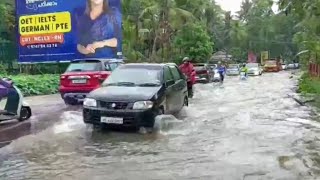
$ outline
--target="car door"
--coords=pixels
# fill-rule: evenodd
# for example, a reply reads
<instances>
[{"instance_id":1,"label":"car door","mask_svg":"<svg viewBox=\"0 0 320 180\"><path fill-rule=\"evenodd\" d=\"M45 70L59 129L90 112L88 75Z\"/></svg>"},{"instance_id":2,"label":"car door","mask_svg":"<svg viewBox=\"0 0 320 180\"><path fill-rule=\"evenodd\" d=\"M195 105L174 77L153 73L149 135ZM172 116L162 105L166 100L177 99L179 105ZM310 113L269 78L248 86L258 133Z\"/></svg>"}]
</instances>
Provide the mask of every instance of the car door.
<instances>
[{"instance_id":1,"label":"car door","mask_svg":"<svg viewBox=\"0 0 320 180\"><path fill-rule=\"evenodd\" d=\"M164 66L164 75L165 89L166 87L165 94L166 98L165 107L166 105L165 109L166 113L171 113L175 111L175 105L174 101L175 99L174 94L175 96L174 89L175 83L174 78L168 66Z\"/></svg>"},{"instance_id":2,"label":"car door","mask_svg":"<svg viewBox=\"0 0 320 180\"><path fill-rule=\"evenodd\" d=\"M180 111L184 104L185 100L184 98L187 96L187 83L185 79L184 80L183 75L177 67L178 66L169 66L170 69L175 81L175 84L173 85L174 95L173 94L175 106L174 111L176 112Z\"/></svg>"}]
</instances>

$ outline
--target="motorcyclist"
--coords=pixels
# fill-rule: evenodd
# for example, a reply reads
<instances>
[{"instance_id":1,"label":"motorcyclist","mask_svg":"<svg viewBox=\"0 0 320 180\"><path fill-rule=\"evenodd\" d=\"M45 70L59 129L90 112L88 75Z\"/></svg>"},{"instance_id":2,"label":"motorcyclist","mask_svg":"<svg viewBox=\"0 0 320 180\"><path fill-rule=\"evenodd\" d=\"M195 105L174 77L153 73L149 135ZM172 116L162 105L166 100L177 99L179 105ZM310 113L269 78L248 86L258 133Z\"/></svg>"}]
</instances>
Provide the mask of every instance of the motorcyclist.
<instances>
[{"instance_id":1,"label":"motorcyclist","mask_svg":"<svg viewBox=\"0 0 320 180\"><path fill-rule=\"evenodd\" d=\"M244 72L246 77L247 77L248 69L246 66L246 64L244 63L241 68L240 71L240 72Z\"/></svg>"},{"instance_id":2,"label":"motorcyclist","mask_svg":"<svg viewBox=\"0 0 320 180\"><path fill-rule=\"evenodd\" d=\"M13 83L11 79L5 78L0 78L0 100L6 97L7 97L7 102L5 106L5 108L7 111L7 112L16 114L17 112L18 107L19 103L19 95L18 93L13 86Z\"/></svg>"},{"instance_id":3,"label":"motorcyclist","mask_svg":"<svg viewBox=\"0 0 320 180\"><path fill-rule=\"evenodd\" d=\"M221 82L225 81L224 80L224 77L226 69L225 65L224 67L220 62L218 65L218 69L217 67L218 71L219 75L220 73Z\"/></svg>"},{"instance_id":4,"label":"motorcyclist","mask_svg":"<svg viewBox=\"0 0 320 180\"><path fill-rule=\"evenodd\" d=\"M183 64L180 65L179 68L183 74L185 74L188 79L188 89L190 93L189 95L192 96L193 94L193 86L195 83L196 79L195 77L196 75L193 64L192 65L190 58L186 57L185 57L183 59Z\"/></svg>"}]
</instances>

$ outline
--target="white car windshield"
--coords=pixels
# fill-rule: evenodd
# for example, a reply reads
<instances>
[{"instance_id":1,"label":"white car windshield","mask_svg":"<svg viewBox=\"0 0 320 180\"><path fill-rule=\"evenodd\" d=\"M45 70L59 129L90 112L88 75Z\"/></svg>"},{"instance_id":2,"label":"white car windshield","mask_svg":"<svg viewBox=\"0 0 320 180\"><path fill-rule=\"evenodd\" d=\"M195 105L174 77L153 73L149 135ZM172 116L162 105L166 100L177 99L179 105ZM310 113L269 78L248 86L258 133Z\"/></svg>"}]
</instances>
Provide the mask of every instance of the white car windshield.
<instances>
[{"instance_id":1,"label":"white car windshield","mask_svg":"<svg viewBox=\"0 0 320 180\"><path fill-rule=\"evenodd\" d=\"M238 66L236 65L230 65L229 64L228 69L238 69Z\"/></svg>"},{"instance_id":2,"label":"white car windshield","mask_svg":"<svg viewBox=\"0 0 320 180\"><path fill-rule=\"evenodd\" d=\"M160 86L161 80L161 71L156 69L133 68L132 68L119 68L121 69L117 69L104 81L103 85L106 86L110 85L119 86L124 86L129 85L127 86L145 85Z\"/></svg>"},{"instance_id":3,"label":"white car windshield","mask_svg":"<svg viewBox=\"0 0 320 180\"><path fill-rule=\"evenodd\" d=\"M248 63L246 66L249 68L258 68L260 66L256 63Z\"/></svg>"}]
</instances>

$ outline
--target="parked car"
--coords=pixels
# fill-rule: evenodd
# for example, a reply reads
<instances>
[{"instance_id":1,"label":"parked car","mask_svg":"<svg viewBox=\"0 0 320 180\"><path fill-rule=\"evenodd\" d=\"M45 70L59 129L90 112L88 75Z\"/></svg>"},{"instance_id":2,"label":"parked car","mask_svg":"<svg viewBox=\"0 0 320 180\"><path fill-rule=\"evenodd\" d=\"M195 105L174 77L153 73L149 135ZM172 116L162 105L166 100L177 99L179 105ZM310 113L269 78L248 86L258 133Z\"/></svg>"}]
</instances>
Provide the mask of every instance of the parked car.
<instances>
[{"instance_id":1,"label":"parked car","mask_svg":"<svg viewBox=\"0 0 320 180\"><path fill-rule=\"evenodd\" d=\"M262 75L263 71L263 69L260 65L259 63L250 63L246 64L246 65L248 69L248 75L256 75L254 76Z\"/></svg>"},{"instance_id":2,"label":"parked car","mask_svg":"<svg viewBox=\"0 0 320 180\"><path fill-rule=\"evenodd\" d=\"M64 102L69 105L75 105L82 102L88 93L95 89L99 88L101 84L111 73L115 69L121 64L123 64L123 61L117 60L90 59L83 60L76 60L71 62L67 69L60 77L60 84L59 91Z\"/></svg>"},{"instance_id":3,"label":"parked car","mask_svg":"<svg viewBox=\"0 0 320 180\"><path fill-rule=\"evenodd\" d=\"M280 65L282 66L282 70L287 70L287 64L283 63Z\"/></svg>"},{"instance_id":4,"label":"parked car","mask_svg":"<svg viewBox=\"0 0 320 180\"><path fill-rule=\"evenodd\" d=\"M211 81L213 76L213 72L210 67L206 64L200 63L198 63L194 65L194 68L196 72L196 81L199 82L203 82L207 83Z\"/></svg>"},{"instance_id":5,"label":"parked car","mask_svg":"<svg viewBox=\"0 0 320 180\"><path fill-rule=\"evenodd\" d=\"M299 63L292 63L288 64L287 70L288 69L298 69L300 67Z\"/></svg>"},{"instance_id":6,"label":"parked car","mask_svg":"<svg viewBox=\"0 0 320 180\"><path fill-rule=\"evenodd\" d=\"M167 114L174 114L180 111L183 107L188 105L188 101L187 82L185 77L176 65L170 64L151 64L134 63L130 64L126 64L119 67L105 80L101 88L95 90L88 94L84 101L83 116L84 123L97 125L99 126L104 125L107 127L134 127L138 129L140 127L147 127L152 128L154 125L156 115Z\"/></svg>"},{"instance_id":7,"label":"parked car","mask_svg":"<svg viewBox=\"0 0 320 180\"><path fill-rule=\"evenodd\" d=\"M230 76L235 75L239 75L240 73L240 68L238 64L229 64L226 69L226 75Z\"/></svg>"},{"instance_id":8,"label":"parked car","mask_svg":"<svg viewBox=\"0 0 320 180\"><path fill-rule=\"evenodd\" d=\"M270 61L266 61L264 67L264 71L267 72L277 72L281 71L282 68L280 63L275 60L268 60Z\"/></svg>"}]
</instances>

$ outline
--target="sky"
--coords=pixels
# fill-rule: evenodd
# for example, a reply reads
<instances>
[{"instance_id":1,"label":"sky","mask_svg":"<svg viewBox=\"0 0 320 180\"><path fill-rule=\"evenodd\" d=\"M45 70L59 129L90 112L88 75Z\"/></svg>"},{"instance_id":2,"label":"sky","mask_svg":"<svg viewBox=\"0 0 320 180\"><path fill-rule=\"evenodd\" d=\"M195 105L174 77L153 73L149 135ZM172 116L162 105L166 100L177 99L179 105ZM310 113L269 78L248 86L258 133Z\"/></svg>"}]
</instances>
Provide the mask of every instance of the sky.
<instances>
[{"instance_id":1,"label":"sky","mask_svg":"<svg viewBox=\"0 0 320 180\"><path fill-rule=\"evenodd\" d=\"M216 0L217 3L221 6L223 10L227 11L231 11L233 13L231 14L235 14L238 11L240 10L241 2L244 0ZM275 12L277 12L277 6L274 5L273 10Z\"/></svg>"}]
</instances>

